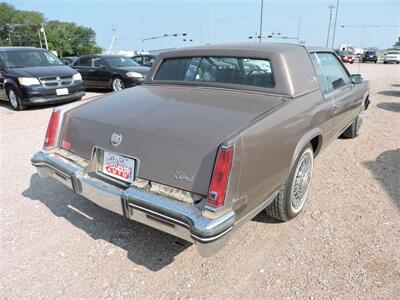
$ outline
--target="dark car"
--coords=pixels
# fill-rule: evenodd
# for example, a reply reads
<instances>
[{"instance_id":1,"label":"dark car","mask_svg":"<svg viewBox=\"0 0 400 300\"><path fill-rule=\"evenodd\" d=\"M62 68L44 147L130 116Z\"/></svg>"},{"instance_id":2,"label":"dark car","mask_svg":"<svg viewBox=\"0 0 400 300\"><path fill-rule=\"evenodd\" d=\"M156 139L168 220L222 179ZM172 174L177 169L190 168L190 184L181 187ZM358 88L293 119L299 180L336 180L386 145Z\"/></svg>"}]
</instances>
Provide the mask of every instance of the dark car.
<instances>
[{"instance_id":1,"label":"dark car","mask_svg":"<svg viewBox=\"0 0 400 300\"><path fill-rule=\"evenodd\" d=\"M147 54L145 55L141 55L133 56L132 59L139 64L143 66L151 67L151 66L157 57L157 55Z\"/></svg>"},{"instance_id":2,"label":"dark car","mask_svg":"<svg viewBox=\"0 0 400 300\"><path fill-rule=\"evenodd\" d=\"M366 51L362 54L361 58L361 61L364 63L368 61L371 62L377 63L377 59L378 59L375 51Z\"/></svg>"},{"instance_id":3,"label":"dark car","mask_svg":"<svg viewBox=\"0 0 400 300\"><path fill-rule=\"evenodd\" d=\"M116 55L92 55L88 56L82 56L73 64L73 68L77 69L81 73L85 87L110 89L117 91L129 87L131 87L142 84L150 68L149 67L141 66L131 59L132 58Z\"/></svg>"},{"instance_id":4,"label":"dark car","mask_svg":"<svg viewBox=\"0 0 400 300\"><path fill-rule=\"evenodd\" d=\"M347 62L351 64L354 63L355 59L355 54L349 51L338 51L338 56L340 56L341 60L345 63Z\"/></svg>"},{"instance_id":5,"label":"dark car","mask_svg":"<svg viewBox=\"0 0 400 300\"><path fill-rule=\"evenodd\" d=\"M44 49L27 47L0 47L0 100L4 100L9 101L14 110L22 110L28 105L33 105L49 103L58 103L82 99L81 98L85 95L81 75L75 70L70 67L65 65L52 53Z\"/></svg>"},{"instance_id":6,"label":"dark car","mask_svg":"<svg viewBox=\"0 0 400 300\"><path fill-rule=\"evenodd\" d=\"M69 56L67 57L62 57L60 58L61 62L62 62L66 65L71 65L79 58L76 56Z\"/></svg>"}]
</instances>

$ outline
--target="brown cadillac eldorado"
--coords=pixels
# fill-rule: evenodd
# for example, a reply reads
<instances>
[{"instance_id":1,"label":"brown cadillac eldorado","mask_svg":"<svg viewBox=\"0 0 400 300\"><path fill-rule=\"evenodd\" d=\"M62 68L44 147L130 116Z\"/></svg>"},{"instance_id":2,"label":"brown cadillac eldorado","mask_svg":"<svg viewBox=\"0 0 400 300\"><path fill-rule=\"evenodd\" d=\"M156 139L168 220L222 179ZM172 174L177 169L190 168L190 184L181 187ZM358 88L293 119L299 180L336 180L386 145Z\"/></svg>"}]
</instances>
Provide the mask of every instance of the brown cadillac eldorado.
<instances>
[{"instance_id":1,"label":"brown cadillac eldorado","mask_svg":"<svg viewBox=\"0 0 400 300\"><path fill-rule=\"evenodd\" d=\"M323 48L309 48L297 45L268 43L264 44L240 44L218 45L182 49L161 54L154 63L143 85L104 96L89 102L54 109L47 130L43 150L33 156L32 163L42 177L53 177L70 188L76 193L113 212L189 241L197 245L201 255L210 255L224 245L234 230L264 209L273 218L284 221L294 218L302 211L308 193L314 159L330 142L340 136L351 138L358 136L364 112L369 103L369 85L359 74L351 75L334 52Z\"/></svg>"}]
</instances>

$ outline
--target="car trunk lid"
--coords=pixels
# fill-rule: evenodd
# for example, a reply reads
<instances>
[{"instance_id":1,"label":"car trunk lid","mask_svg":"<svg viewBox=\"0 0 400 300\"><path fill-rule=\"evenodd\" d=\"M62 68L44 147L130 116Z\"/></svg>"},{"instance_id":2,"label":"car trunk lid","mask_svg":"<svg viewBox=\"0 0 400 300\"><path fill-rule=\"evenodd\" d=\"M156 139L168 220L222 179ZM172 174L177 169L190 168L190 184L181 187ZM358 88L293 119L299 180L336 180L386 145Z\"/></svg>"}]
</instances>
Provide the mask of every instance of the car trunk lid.
<instances>
[{"instance_id":1,"label":"car trunk lid","mask_svg":"<svg viewBox=\"0 0 400 300\"><path fill-rule=\"evenodd\" d=\"M206 195L218 147L228 137L247 125L250 121L283 102L280 97L257 93L199 87L143 86L107 95L91 102L67 113L63 139L71 146L70 151L87 159L91 158L92 152L95 147L137 158L138 162L138 177L199 194ZM123 141L116 147L112 146L110 140L113 133L121 134Z\"/></svg>"}]
</instances>

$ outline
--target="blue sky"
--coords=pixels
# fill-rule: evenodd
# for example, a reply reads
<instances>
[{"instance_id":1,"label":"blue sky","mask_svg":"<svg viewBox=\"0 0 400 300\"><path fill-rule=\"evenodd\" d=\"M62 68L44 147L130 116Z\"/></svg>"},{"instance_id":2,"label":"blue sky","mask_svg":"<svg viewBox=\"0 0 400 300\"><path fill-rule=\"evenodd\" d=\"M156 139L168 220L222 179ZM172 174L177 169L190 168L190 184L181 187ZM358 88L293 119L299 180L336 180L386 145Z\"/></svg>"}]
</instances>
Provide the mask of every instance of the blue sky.
<instances>
[{"instance_id":1,"label":"blue sky","mask_svg":"<svg viewBox=\"0 0 400 300\"><path fill-rule=\"evenodd\" d=\"M174 47L192 46L211 42L216 43L249 41L248 36L259 30L260 0L235 0L173 1L83 0L56 1L42 0L15 0L7 2L19 9L40 11L49 19L74 22L78 24L90 27L96 31L98 45L108 49L112 36L112 26L116 27L117 40L116 44L117 50L151 49L160 49ZM400 0L381 0L377 1L359 0L340 0L339 7L335 47L344 43L356 46L387 48L392 46L400 35ZM325 46L327 36L329 16L328 4L336 4L336 0L313 0L305 1L283 0L264 0L264 14L263 31L266 35L272 32L291 37L297 36L298 17L301 17L301 30L300 39L305 41L307 45ZM189 38L194 42L183 42L181 38L172 37L142 42L140 38L187 32ZM267 41L284 41L281 39L270 39Z\"/></svg>"}]
</instances>

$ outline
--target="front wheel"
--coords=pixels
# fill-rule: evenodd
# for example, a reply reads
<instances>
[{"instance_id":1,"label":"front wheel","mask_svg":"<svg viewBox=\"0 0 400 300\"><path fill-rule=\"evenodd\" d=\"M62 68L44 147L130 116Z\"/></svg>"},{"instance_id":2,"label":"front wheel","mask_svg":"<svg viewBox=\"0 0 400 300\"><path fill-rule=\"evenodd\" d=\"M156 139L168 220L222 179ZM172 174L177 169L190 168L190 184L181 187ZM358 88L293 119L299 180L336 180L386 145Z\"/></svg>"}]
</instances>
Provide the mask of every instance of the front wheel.
<instances>
[{"instance_id":1,"label":"front wheel","mask_svg":"<svg viewBox=\"0 0 400 300\"><path fill-rule=\"evenodd\" d=\"M119 77L114 77L112 81L112 84L111 84L113 91L119 91L125 88L125 84L123 80Z\"/></svg>"},{"instance_id":2,"label":"front wheel","mask_svg":"<svg viewBox=\"0 0 400 300\"><path fill-rule=\"evenodd\" d=\"M311 179L313 171L314 153L311 145L309 143L302 151L296 160L295 164L294 164L287 180L282 186L277 196L271 204L266 209L267 214L273 218L280 221L287 221L296 217L302 210L308 194Z\"/></svg>"},{"instance_id":3,"label":"front wheel","mask_svg":"<svg viewBox=\"0 0 400 300\"><path fill-rule=\"evenodd\" d=\"M23 110L25 107L21 102L21 100L17 91L14 87L10 87L7 89L7 93L8 99L13 109L17 111Z\"/></svg>"},{"instance_id":4,"label":"front wheel","mask_svg":"<svg viewBox=\"0 0 400 300\"><path fill-rule=\"evenodd\" d=\"M343 132L342 136L346 138L354 138L358 136L359 134L360 129L362 125L364 117L365 105L363 104L361 109L358 115L357 116L348 128Z\"/></svg>"}]
</instances>

